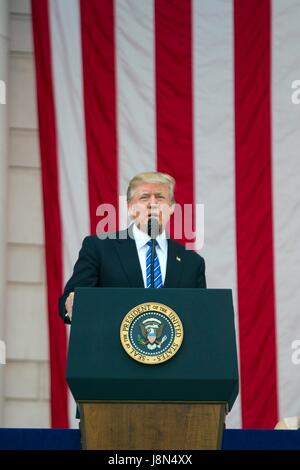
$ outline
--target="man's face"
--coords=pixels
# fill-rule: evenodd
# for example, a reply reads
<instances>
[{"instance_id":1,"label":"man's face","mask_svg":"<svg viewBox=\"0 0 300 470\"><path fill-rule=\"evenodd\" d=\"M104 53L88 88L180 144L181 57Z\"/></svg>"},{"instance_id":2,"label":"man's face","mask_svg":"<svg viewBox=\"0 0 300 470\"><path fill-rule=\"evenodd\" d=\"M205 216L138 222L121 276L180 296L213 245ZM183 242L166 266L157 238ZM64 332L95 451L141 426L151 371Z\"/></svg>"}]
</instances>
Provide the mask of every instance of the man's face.
<instances>
[{"instance_id":1,"label":"man's face","mask_svg":"<svg viewBox=\"0 0 300 470\"><path fill-rule=\"evenodd\" d=\"M168 185L161 183L141 183L135 187L133 196L131 200L128 204L129 213L138 227L143 231L147 232L148 219L151 217L155 217L158 219L160 228L160 233L164 230L174 210L174 206L172 205Z\"/></svg>"}]
</instances>

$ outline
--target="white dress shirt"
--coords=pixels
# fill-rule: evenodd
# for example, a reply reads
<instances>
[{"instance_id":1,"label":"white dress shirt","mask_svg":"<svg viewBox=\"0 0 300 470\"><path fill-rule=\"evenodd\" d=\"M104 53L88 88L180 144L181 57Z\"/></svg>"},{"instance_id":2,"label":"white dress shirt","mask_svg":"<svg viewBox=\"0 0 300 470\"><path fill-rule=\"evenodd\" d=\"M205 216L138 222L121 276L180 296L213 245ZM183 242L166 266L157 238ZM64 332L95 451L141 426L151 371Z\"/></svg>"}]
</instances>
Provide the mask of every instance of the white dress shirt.
<instances>
[{"instance_id":1,"label":"white dress shirt","mask_svg":"<svg viewBox=\"0 0 300 470\"><path fill-rule=\"evenodd\" d=\"M151 239L146 233L142 231L133 223L133 234L136 245L143 277L145 287L147 286L146 281L146 255L149 248L147 242ZM158 243L156 247L156 251L160 265L162 280L164 285L166 274L167 261L168 247L168 243L165 231L156 238Z\"/></svg>"}]
</instances>

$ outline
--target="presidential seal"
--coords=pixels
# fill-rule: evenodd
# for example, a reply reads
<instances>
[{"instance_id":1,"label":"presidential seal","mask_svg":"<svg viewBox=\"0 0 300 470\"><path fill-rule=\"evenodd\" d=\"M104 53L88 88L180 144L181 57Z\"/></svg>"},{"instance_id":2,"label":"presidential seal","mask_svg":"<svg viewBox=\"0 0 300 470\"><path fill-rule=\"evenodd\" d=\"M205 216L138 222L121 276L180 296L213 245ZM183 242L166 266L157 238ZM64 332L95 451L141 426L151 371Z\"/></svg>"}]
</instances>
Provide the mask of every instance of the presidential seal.
<instances>
[{"instance_id":1,"label":"presidential seal","mask_svg":"<svg viewBox=\"0 0 300 470\"><path fill-rule=\"evenodd\" d=\"M183 338L183 328L182 323L178 315L170 308L163 304L150 302L138 305L129 311L123 319L120 330L120 338L124 349L131 358L139 362L150 365L162 363L172 358L180 348Z\"/></svg>"}]
</instances>

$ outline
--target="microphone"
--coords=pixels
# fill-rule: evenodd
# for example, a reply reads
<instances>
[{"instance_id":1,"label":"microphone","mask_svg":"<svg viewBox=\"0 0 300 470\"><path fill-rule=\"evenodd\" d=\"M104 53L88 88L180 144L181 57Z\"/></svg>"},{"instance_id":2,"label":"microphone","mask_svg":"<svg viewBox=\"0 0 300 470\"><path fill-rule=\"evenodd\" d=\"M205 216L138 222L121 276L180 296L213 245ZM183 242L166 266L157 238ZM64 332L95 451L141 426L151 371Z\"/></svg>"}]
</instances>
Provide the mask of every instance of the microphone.
<instances>
[{"instance_id":1,"label":"microphone","mask_svg":"<svg viewBox=\"0 0 300 470\"><path fill-rule=\"evenodd\" d=\"M159 223L158 219L154 217L150 217L148 220L147 231L148 229L148 235L150 236L151 240L151 288L154 288L154 268L155 248L155 240L159 233Z\"/></svg>"},{"instance_id":2,"label":"microphone","mask_svg":"<svg viewBox=\"0 0 300 470\"><path fill-rule=\"evenodd\" d=\"M151 217L148 219L148 223L147 228L148 234L152 240L156 239L156 238L159 234L159 222L157 218L155 217Z\"/></svg>"}]
</instances>

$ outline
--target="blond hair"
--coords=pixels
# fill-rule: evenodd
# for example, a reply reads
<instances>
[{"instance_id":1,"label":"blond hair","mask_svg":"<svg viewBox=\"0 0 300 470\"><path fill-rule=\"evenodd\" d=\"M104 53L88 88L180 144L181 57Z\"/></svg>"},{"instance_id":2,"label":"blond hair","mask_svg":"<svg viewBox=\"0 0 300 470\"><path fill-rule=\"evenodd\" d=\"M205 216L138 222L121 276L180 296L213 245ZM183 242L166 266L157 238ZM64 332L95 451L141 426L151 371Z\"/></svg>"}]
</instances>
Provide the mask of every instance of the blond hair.
<instances>
[{"instance_id":1,"label":"blond hair","mask_svg":"<svg viewBox=\"0 0 300 470\"><path fill-rule=\"evenodd\" d=\"M165 173L157 172L145 172L137 175L132 178L129 183L127 191L127 202L130 202L132 198L137 185L141 183L159 183L168 185L170 195L171 203L174 204L175 202L174 197L175 179L171 176Z\"/></svg>"}]
</instances>

